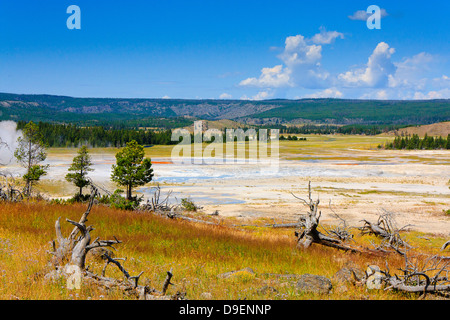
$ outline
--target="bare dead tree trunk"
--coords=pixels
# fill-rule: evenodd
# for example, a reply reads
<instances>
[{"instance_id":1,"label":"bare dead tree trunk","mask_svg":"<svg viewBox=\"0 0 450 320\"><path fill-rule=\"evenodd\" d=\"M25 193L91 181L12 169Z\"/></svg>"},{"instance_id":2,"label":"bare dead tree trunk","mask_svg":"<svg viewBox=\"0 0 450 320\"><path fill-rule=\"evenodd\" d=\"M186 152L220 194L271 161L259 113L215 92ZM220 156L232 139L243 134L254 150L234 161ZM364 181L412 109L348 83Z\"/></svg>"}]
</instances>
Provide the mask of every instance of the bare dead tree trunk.
<instances>
[{"instance_id":1,"label":"bare dead tree trunk","mask_svg":"<svg viewBox=\"0 0 450 320\"><path fill-rule=\"evenodd\" d=\"M304 249L308 248L314 243L347 251L354 252L358 252L360 251L347 245L341 239L326 235L317 230L318 228L321 215L321 211L318 210L320 199L312 200L311 191L311 184L309 181L308 188L308 200L300 198L292 194L294 197L302 201L305 205L309 207L309 212L301 217L299 223L300 229L294 233L297 237L297 247Z\"/></svg>"},{"instance_id":2,"label":"bare dead tree trunk","mask_svg":"<svg viewBox=\"0 0 450 320\"><path fill-rule=\"evenodd\" d=\"M24 198L23 194L20 190L16 188L16 183L14 178L12 174L8 173L0 172L0 177L4 179L3 180L0 184L0 201L19 202L23 200Z\"/></svg>"},{"instance_id":3,"label":"bare dead tree trunk","mask_svg":"<svg viewBox=\"0 0 450 320\"><path fill-rule=\"evenodd\" d=\"M115 236L113 240L100 240L97 237L91 244L91 236L92 226L86 226L87 218L92 208L97 191L95 187L91 186L91 198L87 209L78 222L66 219L66 221L75 226L68 238L64 238L61 231L60 218L56 221L55 226L57 241L59 245L58 248L53 240L53 264L57 270L65 270L67 266L74 266L80 270L82 274L83 280L108 289L115 288L122 290L127 294L131 294L143 299L181 299L185 295L178 293L174 296L166 296L166 292L170 283L172 276L172 270L168 273L168 277L165 282L162 291L158 291L149 287L138 285L139 279L143 272L135 276L131 276L119 261L121 259L115 259L106 253L101 254L107 261L100 276L86 269L86 256L89 251L97 248L108 247L114 248L113 245L121 243ZM105 276L107 266L112 263L117 266L124 276L124 281Z\"/></svg>"}]
</instances>

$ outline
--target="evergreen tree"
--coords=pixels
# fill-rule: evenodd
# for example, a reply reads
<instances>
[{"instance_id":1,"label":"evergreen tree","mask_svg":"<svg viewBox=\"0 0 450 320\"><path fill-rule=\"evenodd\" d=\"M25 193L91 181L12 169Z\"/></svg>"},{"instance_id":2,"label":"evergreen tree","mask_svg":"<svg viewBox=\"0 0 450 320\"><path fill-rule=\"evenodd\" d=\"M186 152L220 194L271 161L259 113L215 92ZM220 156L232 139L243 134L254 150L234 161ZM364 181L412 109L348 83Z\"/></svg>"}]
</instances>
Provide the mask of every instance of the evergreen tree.
<instances>
[{"instance_id":1,"label":"evergreen tree","mask_svg":"<svg viewBox=\"0 0 450 320\"><path fill-rule=\"evenodd\" d=\"M83 188L89 185L90 183L87 177L88 172L95 170L91 168L92 164L91 156L89 154L88 150L86 146L82 146L78 151L78 155L74 158L72 163L68 170L72 172L66 175L66 180L75 184L79 189L79 196L81 200L83 193Z\"/></svg>"},{"instance_id":2,"label":"evergreen tree","mask_svg":"<svg viewBox=\"0 0 450 320\"><path fill-rule=\"evenodd\" d=\"M133 200L132 195L132 190L134 187L144 185L152 180L153 172L151 161L148 157L144 159L144 155L145 155L143 146L139 145L134 139L133 141L128 142L125 148L124 148L116 154L116 164L112 166L112 174L111 176L112 180L122 186L126 187L127 200Z\"/></svg>"},{"instance_id":3,"label":"evergreen tree","mask_svg":"<svg viewBox=\"0 0 450 320\"><path fill-rule=\"evenodd\" d=\"M24 194L29 197L32 191L32 187L39 181L41 177L47 173L48 165L42 165L39 163L44 162L47 156L45 143L44 144L42 135L37 125L30 121L23 129L23 137L18 137L18 146L14 154L19 163L27 170L23 177L25 184Z\"/></svg>"}]
</instances>

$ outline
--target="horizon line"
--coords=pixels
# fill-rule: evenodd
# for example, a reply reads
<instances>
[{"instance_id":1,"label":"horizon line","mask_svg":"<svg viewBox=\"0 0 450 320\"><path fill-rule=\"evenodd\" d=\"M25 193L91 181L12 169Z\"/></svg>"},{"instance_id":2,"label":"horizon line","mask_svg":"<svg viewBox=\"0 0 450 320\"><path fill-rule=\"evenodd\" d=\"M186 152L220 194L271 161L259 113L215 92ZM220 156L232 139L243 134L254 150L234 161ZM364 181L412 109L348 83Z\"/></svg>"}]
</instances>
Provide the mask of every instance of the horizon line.
<instances>
[{"instance_id":1,"label":"horizon line","mask_svg":"<svg viewBox=\"0 0 450 320\"><path fill-rule=\"evenodd\" d=\"M393 102L401 102L406 101L410 102L439 101L449 101L450 98L430 99L374 99L352 98L335 98L331 97L317 98L306 98L295 99L283 98L261 99L231 99L209 98L165 98L161 97L159 98L151 97L143 98L121 97L97 97L62 95L58 94L36 93L22 93L0 92L0 95L32 96L47 96L67 98L78 99L107 99L118 100L122 99L133 100L151 100L174 101L179 100L202 101L222 101L257 102L284 101L301 101L312 100L316 101L323 100L330 100L353 101L370 101Z\"/></svg>"}]
</instances>

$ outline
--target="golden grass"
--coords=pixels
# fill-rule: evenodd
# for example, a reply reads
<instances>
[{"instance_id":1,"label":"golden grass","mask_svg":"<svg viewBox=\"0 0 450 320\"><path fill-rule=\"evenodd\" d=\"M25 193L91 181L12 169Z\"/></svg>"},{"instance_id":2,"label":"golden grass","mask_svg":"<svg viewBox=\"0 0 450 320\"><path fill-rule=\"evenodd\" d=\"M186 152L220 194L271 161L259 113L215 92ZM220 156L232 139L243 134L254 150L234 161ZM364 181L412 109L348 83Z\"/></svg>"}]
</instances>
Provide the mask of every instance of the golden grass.
<instances>
[{"instance_id":1,"label":"golden grass","mask_svg":"<svg viewBox=\"0 0 450 320\"><path fill-rule=\"evenodd\" d=\"M297 250L292 229L285 230L254 227L237 229L224 225L216 226L164 219L153 215L114 210L103 206L95 206L89 217L89 223L95 227L92 236L110 240L114 235L124 243L117 245L116 257L127 257L124 265L132 276L144 271L141 283L160 289L165 277L165 272L173 268L175 287L170 287L170 293L185 291L189 299L202 299L206 291L215 299L382 299L403 299L409 297L385 291L367 292L363 287L350 287L347 292L336 292L326 297L310 294L300 294L295 289L295 281L280 280L268 274L300 274L308 273L322 275L330 278L348 261L353 261L364 270L368 264L377 264L383 268L385 263L384 259L343 253L330 248L315 246L306 251ZM42 202L27 202L18 204L0 203L0 299L127 299L119 292L107 292L97 288L83 285L81 290L67 290L64 282L54 283L46 281L43 276L48 270L50 243L55 237L54 224L57 218L78 220L85 209L85 205L52 205ZM241 269L251 267L256 274L243 272L224 279L218 274ZM88 259L90 270L100 273L104 264ZM392 271L402 265L402 259L393 257L388 260ZM276 288L278 292L261 293L257 290L267 285ZM122 277L111 265L107 271L107 276ZM63 232L66 236L73 227L67 223L62 223ZM357 237L357 242L368 243L368 237ZM433 250L427 241L427 250Z\"/></svg>"}]
</instances>

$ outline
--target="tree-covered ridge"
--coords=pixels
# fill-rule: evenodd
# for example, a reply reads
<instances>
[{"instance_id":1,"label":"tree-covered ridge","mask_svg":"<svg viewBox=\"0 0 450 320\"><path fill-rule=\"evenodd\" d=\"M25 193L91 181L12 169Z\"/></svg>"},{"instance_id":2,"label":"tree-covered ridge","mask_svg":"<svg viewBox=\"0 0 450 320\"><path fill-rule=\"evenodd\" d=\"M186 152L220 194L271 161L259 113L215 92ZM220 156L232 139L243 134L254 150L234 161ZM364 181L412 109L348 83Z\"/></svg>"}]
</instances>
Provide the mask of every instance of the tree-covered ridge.
<instances>
[{"instance_id":1,"label":"tree-covered ridge","mask_svg":"<svg viewBox=\"0 0 450 320\"><path fill-rule=\"evenodd\" d=\"M279 99L258 101L244 100L218 100L210 99L202 100L180 99L78 98L46 95L23 95L0 93L0 120L29 121L49 121L89 125L133 121L137 122L147 119L165 118L166 122L173 118L192 117L208 120L233 119L263 124L265 119L278 119L281 123L298 119L318 123L341 124L427 124L450 120L450 100L382 100L319 99L283 100Z\"/></svg>"},{"instance_id":2,"label":"tree-covered ridge","mask_svg":"<svg viewBox=\"0 0 450 320\"><path fill-rule=\"evenodd\" d=\"M417 134L410 136L399 136L395 137L394 141L386 143L384 146L385 149L414 150L425 150L446 149L450 149L450 133L446 138L440 137L436 137L425 135L424 138L420 138Z\"/></svg>"},{"instance_id":3,"label":"tree-covered ridge","mask_svg":"<svg viewBox=\"0 0 450 320\"><path fill-rule=\"evenodd\" d=\"M130 141L134 140L141 145L151 145L156 144L163 145L176 144L177 142L171 142L172 130L165 130L159 131L139 129L129 129L107 128L101 126L87 127L82 127L70 124L53 124L40 121L37 125L43 137L44 143L50 147L78 147L84 145L91 147L123 147ZM27 122L18 122L17 128L21 130L26 127Z\"/></svg>"},{"instance_id":4,"label":"tree-covered ridge","mask_svg":"<svg viewBox=\"0 0 450 320\"><path fill-rule=\"evenodd\" d=\"M260 113L252 115L253 118L280 118L286 120L303 119L341 124L428 124L438 122L442 122L450 119L450 100L425 100L415 101L395 100L391 101L377 100L358 100L336 99L306 99L291 101L286 100L280 108L273 109Z\"/></svg>"},{"instance_id":5,"label":"tree-covered ridge","mask_svg":"<svg viewBox=\"0 0 450 320\"><path fill-rule=\"evenodd\" d=\"M316 125L308 124L301 126L287 126L283 125L279 126L276 126L276 128L280 129L280 133L289 134L341 134L364 135L376 135L400 129L400 128L407 127L406 125L369 125L359 124L339 126L333 125Z\"/></svg>"}]
</instances>

